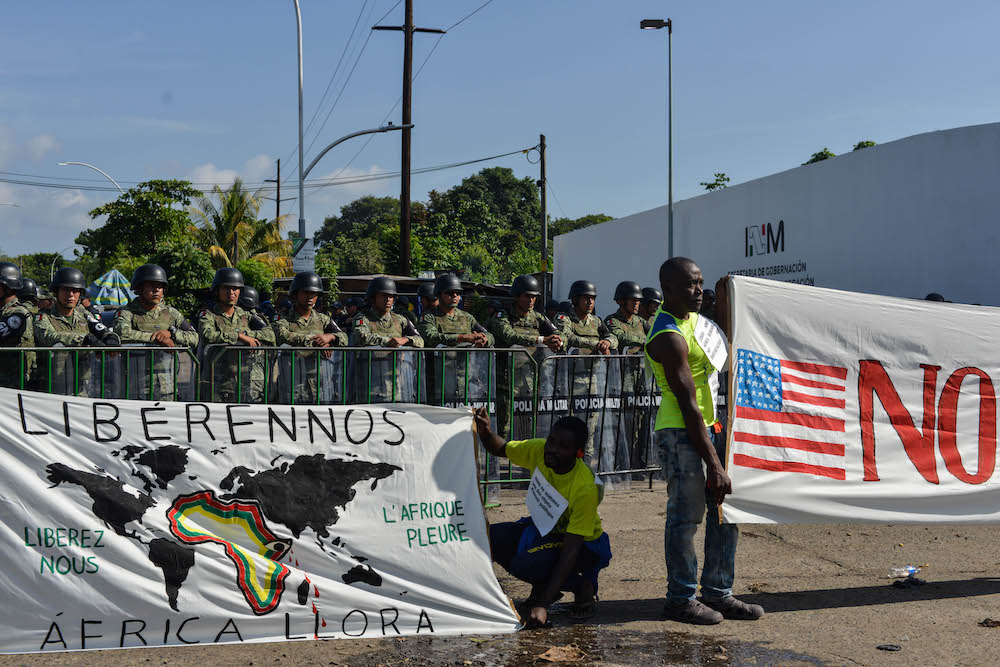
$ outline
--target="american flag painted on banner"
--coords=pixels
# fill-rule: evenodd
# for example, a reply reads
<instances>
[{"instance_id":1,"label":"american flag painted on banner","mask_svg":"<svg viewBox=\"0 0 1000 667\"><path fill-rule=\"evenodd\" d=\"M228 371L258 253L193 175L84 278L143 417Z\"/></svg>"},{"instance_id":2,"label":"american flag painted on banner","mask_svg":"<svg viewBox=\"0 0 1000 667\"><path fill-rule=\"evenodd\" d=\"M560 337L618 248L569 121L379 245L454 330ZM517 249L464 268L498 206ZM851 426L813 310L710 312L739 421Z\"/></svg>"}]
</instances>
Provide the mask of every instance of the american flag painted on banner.
<instances>
[{"instance_id":1,"label":"american flag painted on banner","mask_svg":"<svg viewBox=\"0 0 1000 667\"><path fill-rule=\"evenodd\" d=\"M737 355L737 373L735 381L735 414L732 424L733 465L777 472L799 473L841 480L846 480L845 457L845 414L847 369L842 367L774 358L747 349L739 349Z\"/></svg>"}]
</instances>

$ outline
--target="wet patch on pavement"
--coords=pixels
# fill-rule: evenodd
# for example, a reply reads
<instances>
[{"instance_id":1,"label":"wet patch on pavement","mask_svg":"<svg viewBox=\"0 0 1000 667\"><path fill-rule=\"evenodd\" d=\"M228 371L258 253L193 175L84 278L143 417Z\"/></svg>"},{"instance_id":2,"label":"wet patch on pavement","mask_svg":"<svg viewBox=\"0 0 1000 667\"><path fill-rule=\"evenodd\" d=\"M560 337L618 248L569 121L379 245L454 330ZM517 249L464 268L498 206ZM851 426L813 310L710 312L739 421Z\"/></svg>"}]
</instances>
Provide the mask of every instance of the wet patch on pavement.
<instances>
[{"instance_id":1,"label":"wet patch on pavement","mask_svg":"<svg viewBox=\"0 0 1000 667\"><path fill-rule=\"evenodd\" d=\"M478 667L513 667L560 664L634 665L638 664L729 665L747 664L820 665L827 663L814 657L751 642L695 636L679 632L641 632L610 625L570 625L497 636L430 637L401 639L385 642L385 647L351 657L347 663L353 667L366 667L378 665L468 665Z\"/></svg>"}]
</instances>

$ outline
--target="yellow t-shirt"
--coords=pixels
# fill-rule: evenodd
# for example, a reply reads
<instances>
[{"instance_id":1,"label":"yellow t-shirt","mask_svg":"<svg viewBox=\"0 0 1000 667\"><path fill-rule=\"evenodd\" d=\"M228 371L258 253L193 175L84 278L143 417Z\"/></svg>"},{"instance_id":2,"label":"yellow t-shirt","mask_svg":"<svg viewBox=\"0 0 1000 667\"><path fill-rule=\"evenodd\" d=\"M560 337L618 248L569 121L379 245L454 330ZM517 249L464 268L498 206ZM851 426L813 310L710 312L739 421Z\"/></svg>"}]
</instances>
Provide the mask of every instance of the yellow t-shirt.
<instances>
[{"instance_id":1,"label":"yellow t-shirt","mask_svg":"<svg viewBox=\"0 0 1000 667\"><path fill-rule=\"evenodd\" d=\"M695 339L694 332L699 315L691 312L686 320L680 320L660 307L655 314L655 318L647 338L647 344L659 335L674 334L682 336L688 345L688 362L696 389L696 400L702 414L705 425L710 428L717 421L710 387L708 383L709 376L714 370L705 353ZM651 358L647 351L646 358L652 369L662 395L655 422L655 430L667 428L685 428L685 424L677 399L669 387L663 366Z\"/></svg>"},{"instance_id":2,"label":"yellow t-shirt","mask_svg":"<svg viewBox=\"0 0 1000 667\"><path fill-rule=\"evenodd\" d=\"M603 532L600 518L597 511L599 496L594 474L591 470L581 459L577 459L574 466L568 473L558 474L544 464L544 438L509 442L506 446L506 456L514 464L527 468L530 474L537 468L549 483L568 501L568 505L553 531L557 533L568 533L582 536L586 542L598 539Z\"/></svg>"}]
</instances>

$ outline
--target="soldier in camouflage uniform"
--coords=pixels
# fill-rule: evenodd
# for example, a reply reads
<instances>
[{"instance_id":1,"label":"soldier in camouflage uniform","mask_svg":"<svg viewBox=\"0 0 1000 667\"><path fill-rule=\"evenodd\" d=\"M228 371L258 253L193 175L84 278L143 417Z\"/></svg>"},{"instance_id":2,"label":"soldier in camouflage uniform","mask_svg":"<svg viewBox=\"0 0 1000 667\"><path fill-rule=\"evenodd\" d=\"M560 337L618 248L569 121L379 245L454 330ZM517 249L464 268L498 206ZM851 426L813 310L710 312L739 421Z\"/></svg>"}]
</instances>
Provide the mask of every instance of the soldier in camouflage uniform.
<instances>
[{"instance_id":1,"label":"soldier in camouflage uniform","mask_svg":"<svg viewBox=\"0 0 1000 667\"><path fill-rule=\"evenodd\" d=\"M83 274L77 268L65 267L58 270L53 277L50 288L55 294L55 304L38 315L35 326L35 340L40 347L116 347L120 345L120 338L80 305L80 300L86 286ZM52 393L90 395L91 364L95 361L93 354L69 353L49 353L38 360L43 390L48 390L51 382ZM51 379L48 373L51 366Z\"/></svg>"},{"instance_id":2,"label":"soldier in camouflage uniform","mask_svg":"<svg viewBox=\"0 0 1000 667\"><path fill-rule=\"evenodd\" d=\"M644 402L647 394L644 357L636 356L618 362L620 366L621 386L608 389L617 395L619 391L623 402L614 417L616 429L623 437L617 438L616 443L621 449L618 453L616 464L621 470L630 467L633 460L639 466L645 465L648 442L643 430L647 423L648 410ZM619 305L619 310L605 318L605 324L619 341L618 354L639 355L643 352L650 325L639 313L643 293L639 285L631 281L622 281L616 288L614 299Z\"/></svg>"},{"instance_id":3,"label":"soldier in camouflage uniform","mask_svg":"<svg viewBox=\"0 0 1000 667\"><path fill-rule=\"evenodd\" d=\"M430 311L438 305L438 299L434 292L434 282L425 282L420 285L417 290L418 312L420 316Z\"/></svg>"},{"instance_id":4,"label":"soldier in camouflage uniform","mask_svg":"<svg viewBox=\"0 0 1000 667\"><path fill-rule=\"evenodd\" d=\"M608 329L618 340L618 346L617 353L622 354L637 354L642 352L650 326L648 322L638 314L642 295L641 289L637 283L629 281L623 281L617 286L614 299L619 305L619 310L605 318L605 323Z\"/></svg>"},{"instance_id":5,"label":"soldier in camouflage uniform","mask_svg":"<svg viewBox=\"0 0 1000 667\"><path fill-rule=\"evenodd\" d=\"M381 347L394 349L406 346L417 348L425 347L423 339L409 320L391 310L397 294L396 283L390 278L382 276L371 279L366 291L367 310L355 316L350 337L351 347ZM404 355L398 359L395 375L392 370L393 360L387 355L358 352L356 356L357 362L354 373L357 402L395 401L406 395L401 393L403 377L401 371L408 361L414 367L418 363L415 355ZM407 399L416 400L416 396L406 396Z\"/></svg>"},{"instance_id":6,"label":"soldier in camouflage uniform","mask_svg":"<svg viewBox=\"0 0 1000 667\"><path fill-rule=\"evenodd\" d=\"M483 325L486 330L493 335L495 340L499 340L499 333L500 329L499 322L504 316L503 306L498 299L490 298L485 302L486 316Z\"/></svg>"},{"instance_id":7,"label":"soldier in camouflage uniform","mask_svg":"<svg viewBox=\"0 0 1000 667\"><path fill-rule=\"evenodd\" d=\"M201 310L198 317L197 328L200 337L199 356L202 363L203 379L214 384L202 392L203 399L225 402L249 401L262 402L267 362L262 352L242 352L230 349L219 358L217 348L207 348L212 345L236 346L243 345L253 348L263 345L271 346L275 345L275 335L271 328L261 317L238 306L239 296L245 285L241 271L231 267L223 267L216 272L211 288L217 303L210 309Z\"/></svg>"},{"instance_id":8,"label":"soldier in camouflage uniform","mask_svg":"<svg viewBox=\"0 0 1000 667\"><path fill-rule=\"evenodd\" d=\"M572 283L569 293L569 300L574 309L568 314L560 313L556 324L568 350L576 348L581 355L607 355L618 349L618 341L600 318L593 314L594 305L596 301L596 287L589 281L579 280ZM569 412L578 416L585 414L590 435L585 452L585 462L595 466L595 454L593 438L603 408L590 406L590 401L604 398L605 386L601 378L606 378L606 365L599 367L594 359L580 359L571 361L570 397ZM587 402L586 407L582 407L578 402Z\"/></svg>"},{"instance_id":9,"label":"soldier in camouflage uniform","mask_svg":"<svg viewBox=\"0 0 1000 667\"><path fill-rule=\"evenodd\" d=\"M22 276L22 287L17 295L19 303L31 313L32 329L40 311L38 304L41 297L42 291L32 279ZM25 353L27 368L29 388L38 389L38 368L36 352Z\"/></svg>"},{"instance_id":10,"label":"soldier in camouflage uniform","mask_svg":"<svg viewBox=\"0 0 1000 667\"><path fill-rule=\"evenodd\" d=\"M663 298L662 294L659 289L651 287L647 287L641 289L642 299L640 303L639 316L646 320L649 328L651 328L656 316L656 312L659 308Z\"/></svg>"},{"instance_id":11,"label":"soldier in camouflage uniform","mask_svg":"<svg viewBox=\"0 0 1000 667\"><path fill-rule=\"evenodd\" d=\"M153 347L172 348L196 348L198 344L198 335L193 326L174 308L163 302L168 283L167 274L163 268L154 264L146 264L137 268L132 276L131 286L137 297L115 314L113 329L124 344L140 344ZM129 372L136 368L134 390L127 398L138 398L156 400L173 400L179 390L176 379L178 365L185 362L181 357L182 352L178 354L156 352L152 354L152 382L150 386L148 353L130 354Z\"/></svg>"},{"instance_id":12,"label":"soldier in camouflage uniform","mask_svg":"<svg viewBox=\"0 0 1000 667\"><path fill-rule=\"evenodd\" d=\"M564 342L553 323L534 308L540 292L539 282L533 276L525 274L515 277L509 292L514 301L507 315L495 320L497 346L505 348L516 347L526 348L527 354L520 352L502 353L498 360L498 432L514 438L533 437L529 423L518 422L518 432L514 434L507 433L511 416L511 391L516 401L533 401L535 367L545 358L541 346L548 347L554 354L564 350Z\"/></svg>"},{"instance_id":13,"label":"soldier in camouflage uniform","mask_svg":"<svg viewBox=\"0 0 1000 667\"><path fill-rule=\"evenodd\" d=\"M438 306L423 315L417 328L428 347L452 347L477 348L492 347L495 342L494 336L478 323L472 314L459 308L463 291L461 282L454 274L441 274L434 282L434 295L438 300ZM478 391L466 381L473 377L480 386L489 373L481 363L490 364L490 359L485 355L475 355L467 359L465 355L459 354L429 353L427 366L428 392L431 404L461 404L486 400L486 391ZM467 385L470 389L468 397L465 392ZM477 368L483 369L482 373L477 372ZM467 367L469 378L465 377Z\"/></svg>"},{"instance_id":14,"label":"soldier in camouflage uniform","mask_svg":"<svg viewBox=\"0 0 1000 667\"><path fill-rule=\"evenodd\" d=\"M300 272L294 276L289 291L293 306L287 318L279 319L274 325L277 344L295 347L346 347L349 339L329 315L315 310L319 296L324 293L322 278L314 272ZM319 394L318 377L318 358L316 353L302 352L295 355L297 361L294 391L295 403L315 403ZM322 358L329 359L332 354L328 351L323 351Z\"/></svg>"},{"instance_id":15,"label":"soldier in camouflage uniform","mask_svg":"<svg viewBox=\"0 0 1000 667\"><path fill-rule=\"evenodd\" d=\"M17 295L24 287L24 282L16 265L0 261L0 348L34 347L32 314L26 306L20 303ZM25 388L29 380L34 360L34 353L19 353L0 352L0 386L12 388Z\"/></svg>"}]
</instances>

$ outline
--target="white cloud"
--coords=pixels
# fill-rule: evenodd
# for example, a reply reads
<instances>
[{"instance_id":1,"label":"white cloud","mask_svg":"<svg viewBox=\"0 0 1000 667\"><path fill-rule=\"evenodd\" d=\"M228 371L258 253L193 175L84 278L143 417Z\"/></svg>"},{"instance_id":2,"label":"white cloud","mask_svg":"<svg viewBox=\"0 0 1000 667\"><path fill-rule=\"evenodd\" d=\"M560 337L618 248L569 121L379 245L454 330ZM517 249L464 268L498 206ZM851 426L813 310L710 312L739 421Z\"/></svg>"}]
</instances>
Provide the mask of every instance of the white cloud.
<instances>
[{"instance_id":1,"label":"white cloud","mask_svg":"<svg viewBox=\"0 0 1000 667\"><path fill-rule=\"evenodd\" d=\"M46 134L36 136L29 140L27 147L29 154L33 160L38 161L42 159L46 155L51 152L59 149L60 145L54 136Z\"/></svg>"},{"instance_id":2,"label":"white cloud","mask_svg":"<svg viewBox=\"0 0 1000 667\"><path fill-rule=\"evenodd\" d=\"M88 214L95 206L113 199L117 193L87 193L77 190L53 190L21 186L3 185L0 189L0 201L14 201L20 204L20 208L0 207L0 221L6 233L1 246L4 252L14 254L40 252L57 252L73 244L76 237L84 229L98 226L101 221L92 221Z\"/></svg>"},{"instance_id":3,"label":"white cloud","mask_svg":"<svg viewBox=\"0 0 1000 667\"><path fill-rule=\"evenodd\" d=\"M276 166L275 160L266 154L261 154L247 160L244 170L247 182L254 183L262 183L266 178L274 178Z\"/></svg>"},{"instance_id":4,"label":"white cloud","mask_svg":"<svg viewBox=\"0 0 1000 667\"><path fill-rule=\"evenodd\" d=\"M210 162L196 167L185 178L192 182L194 186L207 192L212 190L212 184L219 184L222 188L232 183L239 174L236 170L228 169L220 169Z\"/></svg>"}]
</instances>

